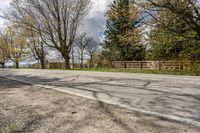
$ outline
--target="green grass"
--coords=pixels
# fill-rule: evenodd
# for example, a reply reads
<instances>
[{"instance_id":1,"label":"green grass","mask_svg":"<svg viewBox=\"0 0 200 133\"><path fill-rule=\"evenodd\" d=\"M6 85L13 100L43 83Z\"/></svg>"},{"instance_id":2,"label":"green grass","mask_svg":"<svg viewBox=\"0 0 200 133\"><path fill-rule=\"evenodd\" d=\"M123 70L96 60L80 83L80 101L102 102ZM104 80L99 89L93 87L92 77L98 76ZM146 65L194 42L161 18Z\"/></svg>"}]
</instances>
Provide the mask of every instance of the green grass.
<instances>
[{"instance_id":1,"label":"green grass","mask_svg":"<svg viewBox=\"0 0 200 133\"><path fill-rule=\"evenodd\" d=\"M82 71L88 71L103 72L117 72L132 73L136 73L151 74L159 74L174 75L181 75L196 76L200 76L200 71L195 71L197 72L192 71L178 70L158 70L142 69L122 69L106 68L85 68L83 69L72 69L71 71L75 70ZM64 69L50 69L53 70L66 70Z\"/></svg>"},{"instance_id":2,"label":"green grass","mask_svg":"<svg viewBox=\"0 0 200 133\"><path fill-rule=\"evenodd\" d=\"M10 133L16 133L17 131L17 126L15 124L11 124L11 126L10 124L8 128L9 132Z\"/></svg>"},{"instance_id":3,"label":"green grass","mask_svg":"<svg viewBox=\"0 0 200 133\"><path fill-rule=\"evenodd\" d=\"M5 129L0 129L0 133L6 132L7 133L17 133L18 131L17 125L15 124L9 124L11 125L7 125Z\"/></svg>"}]
</instances>

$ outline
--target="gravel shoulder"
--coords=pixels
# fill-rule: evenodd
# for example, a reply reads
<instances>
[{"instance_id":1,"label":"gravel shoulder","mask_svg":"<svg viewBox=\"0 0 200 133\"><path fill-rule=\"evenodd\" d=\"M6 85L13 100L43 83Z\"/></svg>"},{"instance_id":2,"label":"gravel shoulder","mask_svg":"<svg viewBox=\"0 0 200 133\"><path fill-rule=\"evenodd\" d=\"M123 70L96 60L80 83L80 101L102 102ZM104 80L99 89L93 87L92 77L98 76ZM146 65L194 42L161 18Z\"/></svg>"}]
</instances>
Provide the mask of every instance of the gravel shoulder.
<instances>
[{"instance_id":1,"label":"gravel shoulder","mask_svg":"<svg viewBox=\"0 0 200 133\"><path fill-rule=\"evenodd\" d=\"M186 125L179 123L165 120L141 114L135 112L96 101L90 100L67 94L43 88L36 87L31 85L2 78L0 78L0 133L15 132L38 132L36 133L52 132L67 133L65 132L74 133L115 133L140 133L138 132L147 133L182 133L186 132L191 133L200 133L200 129L196 127L190 125Z\"/></svg>"}]
</instances>

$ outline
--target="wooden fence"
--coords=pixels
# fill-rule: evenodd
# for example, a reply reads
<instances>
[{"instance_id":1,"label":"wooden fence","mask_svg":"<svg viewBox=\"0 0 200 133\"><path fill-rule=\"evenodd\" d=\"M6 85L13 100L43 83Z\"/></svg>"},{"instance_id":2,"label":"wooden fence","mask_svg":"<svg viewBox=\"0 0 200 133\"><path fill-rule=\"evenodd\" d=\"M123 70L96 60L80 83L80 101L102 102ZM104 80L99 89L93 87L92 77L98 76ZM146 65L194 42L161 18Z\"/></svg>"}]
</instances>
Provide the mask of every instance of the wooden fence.
<instances>
[{"instance_id":1,"label":"wooden fence","mask_svg":"<svg viewBox=\"0 0 200 133\"><path fill-rule=\"evenodd\" d=\"M46 67L49 69L64 69L65 67L65 66L64 62L49 62ZM33 64L30 68L36 69L40 69L40 64L36 63L38 64ZM80 65L78 64L74 64L73 67L71 63L71 69L72 67L76 68L80 68Z\"/></svg>"},{"instance_id":2,"label":"wooden fence","mask_svg":"<svg viewBox=\"0 0 200 133\"><path fill-rule=\"evenodd\" d=\"M117 62L113 62L113 67L116 68L128 68L143 69L152 69L153 66L152 61L115 61Z\"/></svg>"},{"instance_id":3,"label":"wooden fence","mask_svg":"<svg viewBox=\"0 0 200 133\"><path fill-rule=\"evenodd\" d=\"M112 62L112 67L110 68L123 69L144 69L161 70L190 70L193 64L191 64L191 62L167 61L114 61L116 62ZM64 69L65 67L64 62L50 62L47 64L47 68L52 69ZM20 66L20 68L27 68L40 69L40 64L31 64L33 65ZM80 68L80 64L73 64L74 68ZM101 66L98 66L98 64L93 64L94 67L105 67L110 65ZM87 68L89 67L89 64L84 64L84 67ZM200 66L200 62L196 64L198 64L198 66ZM72 65L71 63L71 67L72 69ZM10 68L12 68L11 66Z\"/></svg>"},{"instance_id":4,"label":"wooden fence","mask_svg":"<svg viewBox=\"0 0 200 133\"><path fill-rule=\"evenodd\" d=\"M190 62L174 61L115 61L117 62L113 62L113 64L114 68L137 69L145 69L162 70L186 70L191 69L192 65L192 63ZM200 63L197 64L200 65Z\"/></svg>"},{"instance_id":5,"label":"wooden fence","mask_svg":"<svg viewBox=\"0 0 200 133\"><path fill-rule=\"evenodd\" d=\"M162 70L190 70L193 64L191 62L175 61L115 61L117 62L113 62L114 69L115 68L125 68L132 69L130 68L135 69L145 69ZM200 66L200 63L195 64L199 66Z\"/></svg>"}]
</instances>

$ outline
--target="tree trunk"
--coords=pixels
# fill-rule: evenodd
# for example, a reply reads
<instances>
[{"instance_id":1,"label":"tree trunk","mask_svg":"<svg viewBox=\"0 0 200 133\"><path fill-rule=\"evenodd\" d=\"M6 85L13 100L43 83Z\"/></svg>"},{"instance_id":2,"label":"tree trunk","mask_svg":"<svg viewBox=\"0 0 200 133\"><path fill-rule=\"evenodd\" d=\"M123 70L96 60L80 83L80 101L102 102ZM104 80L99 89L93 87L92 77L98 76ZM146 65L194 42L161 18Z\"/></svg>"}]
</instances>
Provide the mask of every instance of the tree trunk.
<instances>
[{"instance_id":1,"label":"tree trunk","mask_svg":"<svg viewBox=\"0 0 200 133\"><path fill-rule=\"evenodd\" d=\"M91 56L90 61L90 67L89 65L90 69L94 66L92 64L93 60L93 56Z\"/></svg>"},{"instance_id":2,"label":"tree trunk","mask_svg":"<svg viewBox=\"0 0 200 133\"><path fill-rule=\"evenodd\" d=\"M2 63L2 67L4 70L5 66L5 63Z\"/></svg>"},{"instance_id":3,"label":"tree trunk","mask_svg":"<svg viewBox=\"0 0 200 133\"><path fill-rule=\"evenodd\" d=\"M41 70L42 69L46 69L46 64L45 59L40 59Z\"/></svg>"},{"instance_id":4,"label":"tree trunk","mask_svg":"<svg viewBox=\"0 0 200 133\"><path fill-rule=\"evenodd\" d=\"M16 61L15 64L16 69L19 69L20 68L19 63L19 61Z\"/></svg>"},{"instance_id":5,"label":"tree trunk","mask_svg":"<svg viewBox=\"0 0 200 133\"><path fill-rule=\"evenodd\" d=\"M4 70L5 67L5 63L1 62L0 64Z\"/></svg>"},{"instance_id":6,"label":"tree trunk","mask_svg":"<svg viewBox=\"0 0 200 133\"><path fill-rule=\"evenodd\" d=\"M83 59L82 57L81 62L81 68L84 68Z\"/></svg>"},{"instance_id":7,"label":"tree trunk","mask_svg":"<svg viewBox=\"0 0 200 133\"><path fill-rule=\"evenodd\" d=\"M69 55L65 55L64 57L63 55L65 62L65 69L71 69L70 66L70 59Z\"/></svg>"},{"instance_id":8,"label":"tree trunk","mask_svg":"<svg viewBox=\"0 0 200 133\"><path fill-rule=\"evenodd\" d=\"M41 51L42 53L40 57L41 69L46 69L47 67L47 63L46 65L47 61L46 63L46 57L44 49L44 45L40 45L42 46L42 50ZM42 42L42 44L43 44L43 43Z\"/></svg>"},{"instance_id":9,"label":"tree trunk","mask_svg":"<svg viewBox=\"0 0 200 133\"><path fill-rule=\"evenodd\" d=\"M81 56L81 68L83 68L83 59L84 61L83 56L84 56L82 51Z\"/></svg>"},{"instance_id":10,"label":"tree trunk","mask_svg":"<svg viewBox=\"0 0 200 133\"><path fill-rule=\"evenodd\" d=\"M72 47L72 69L74 69L75 68L74 63L74 49ZM66 69L67 69L67 68L66 67Z\"/></svg>"}]
</instances>

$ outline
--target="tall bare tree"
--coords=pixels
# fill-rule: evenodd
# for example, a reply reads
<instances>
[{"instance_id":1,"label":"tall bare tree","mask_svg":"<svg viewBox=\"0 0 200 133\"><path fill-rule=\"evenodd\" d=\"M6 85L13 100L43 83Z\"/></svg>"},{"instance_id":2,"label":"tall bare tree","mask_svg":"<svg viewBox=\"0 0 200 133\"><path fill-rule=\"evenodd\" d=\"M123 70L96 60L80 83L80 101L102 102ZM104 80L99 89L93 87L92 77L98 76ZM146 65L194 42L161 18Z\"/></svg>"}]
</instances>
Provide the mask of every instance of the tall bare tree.
<instances>
[{"instance_id":1,"label":"tall bare tree","mask_svg":"<svg viewBox=\"0 0 200 133\"><path fill-rule=\"evenodd\" d=\"M78 53L80 53L81 68L85 67L84 66L83 63L84 65L84 53L86 49L87 46L90 45L90 44L92 41L91 37L89 37L88 38L87 33L83 33L79 35L78 35L75 42L76 42L76 46L78 51Z\"/></svg>"},{"instance_id":2,"label":"tall bare tree","mask_svg":"<svg viewBox=\"0 0 200 133\"><path fill-rule=\"evenodd\" d=\"M12 4L13 10L13 12L9 14L8 18L17 22L26 25L24 26L29 26L36 30L38 30L42 35L42 39L45 40L46 44L50 47L57 49L62 55L65 60L65 67L66 69L70 69L70 54L75 38L78 29L88 12L90 8L90 0L25 0L27 1L19 0L14 0ZM26 16L27 17L31 17L36 22L35 26L31 25L30 21L24 21Z\"/></svg>"},{"instance_id":3,"label":"tall bare tree","mask_svg":"<svg viewBox=\"0 0 200 133\"><path fill-rule=\"evenodd\" d=\"M5 68L5 64L9 59L8 51L7 46L7 40L5 34L1 33L0 34L0 64L1 64L3 68Z\"/></svg>"},{"instance_id":4,"label":"tall bare tree","mask_svg":"<svg viewBox=\"0 0 200 133\"><path fill-rule=\"evenodd\" d=\"M9 59L15 63L15 67L18 69L19 68L19 64L22 59L23 56L26 52L27 41L25 37L21 34L19 29L14 28L13 26L9 26L7 29L6 34L5 32L5 37L4 41L7 49L8 51L8 53Z\"/></svg>"},{"instance_id":5,"label":"tall bare tree","mask_svg":"<svg viewBox=\"0 0 200 133\"><path fill-rule=\"evenodd\" d=\"M89 40L88 44L86 45L86 49L88 54L90 58L90 68L92 68L93 64L92 66L93 60L94 55L98 52L98 49L100 45L101 44L94 39L95 38L90 37Z\"/></svg>"},{"instance_id":6,"label":"tall bare tree","mask_svg":"<svg viewBox=\"0 0 200 133\"><path fill-rule=\"evenodd\" d=\"M29 49L30 49L32 54L34 58L40 62L40 65L41 69L45 69L47 68L46 59L48 52L49 48L47 48L47 46L45 44L44 40L42 40L40 34L36 31L35 31L31 28L27 28L29 29L24 29L24 33L23 31L25 38L26 36L28 41L27 45Z\"/></svg>"}]
</instances>

